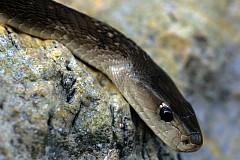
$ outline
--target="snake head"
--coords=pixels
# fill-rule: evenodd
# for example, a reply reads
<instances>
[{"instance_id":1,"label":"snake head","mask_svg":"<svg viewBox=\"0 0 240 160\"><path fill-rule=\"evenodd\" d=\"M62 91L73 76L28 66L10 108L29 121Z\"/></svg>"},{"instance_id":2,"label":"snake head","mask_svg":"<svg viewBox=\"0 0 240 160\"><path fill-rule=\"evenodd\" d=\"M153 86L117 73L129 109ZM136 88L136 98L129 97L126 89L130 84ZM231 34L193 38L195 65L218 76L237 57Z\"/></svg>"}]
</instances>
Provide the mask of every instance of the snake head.
<instances>
[{"instance_id":1,"label":"snake head","mask_svg":"<svg viewBox=\"0 0 240 160\"><path fill-rule=\"evenodd\" d=\"M141 78L140 76L132 78L131 80L127 80L128 86L132 86L125 88L123 93L132 106L134 108L141 118L162 141L173 150L181 152L192 152L198 150L202 146L203 140L201 131L194 111L191 105L186 101L170 78L162 73L159 80L159 76L153 78L149 77L146 78L146 73L145 77Z\"/></svg>"},{"instance_id":2,"label":"snake head","mask_svg":"<svg viewBox=\"0 0 240 160\"><path fill-rule=\"evenodd\" d=\"M161 130L157 135L169 146L173 149L177 151L186 152L192 152L198 150L202 145L203 141L201 131L197 120L194 112L190 104L186 101L186 102L171 104L175 106L175 107L171 107L165 103L162 103L159 107L159 115L160 119L159 126L159 130ZM178 104L182 104L183 107L180 110ZM176 105L178 109L175 109L176 107Z\"/></svg>"}]
</instances>

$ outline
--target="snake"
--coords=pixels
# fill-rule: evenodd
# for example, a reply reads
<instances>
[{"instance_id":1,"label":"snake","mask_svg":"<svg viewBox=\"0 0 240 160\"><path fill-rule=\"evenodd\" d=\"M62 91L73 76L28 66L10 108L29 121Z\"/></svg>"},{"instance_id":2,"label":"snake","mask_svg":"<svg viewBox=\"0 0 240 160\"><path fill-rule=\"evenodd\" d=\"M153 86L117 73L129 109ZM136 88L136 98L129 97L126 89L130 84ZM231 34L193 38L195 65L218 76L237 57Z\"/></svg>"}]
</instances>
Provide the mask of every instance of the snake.
<instances>
[{"instance_id":1,"label":"snake","mask_svg":"<svg viewBox=\"0 0 240 160\"><path fill-rule=\"evenodd\" d=\"M85 14L77 11L57 2L50 0L0 0L0 23L1 25L10 27L19 31L44 40L55 40L67 47L76 58L95 68L103 73L110 79L130 105L136 112L143 121L154 133L157 137L173 150L180 152L191 152L196 151L202 146L203 140L202 133L195 113L191 105L183 96L173 81L164 70L159 67L150 57L145 51L129 38L109 25Z\"/></svg>"}]
</instances>

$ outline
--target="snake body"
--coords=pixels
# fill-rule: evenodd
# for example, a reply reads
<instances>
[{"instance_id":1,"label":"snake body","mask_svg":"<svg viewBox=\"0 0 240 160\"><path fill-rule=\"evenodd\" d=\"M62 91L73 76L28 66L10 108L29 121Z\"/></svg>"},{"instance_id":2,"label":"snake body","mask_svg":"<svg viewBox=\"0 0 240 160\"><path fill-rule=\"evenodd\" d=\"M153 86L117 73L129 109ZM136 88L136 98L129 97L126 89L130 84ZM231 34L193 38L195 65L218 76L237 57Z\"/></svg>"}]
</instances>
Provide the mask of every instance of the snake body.
<instances>
[{"instance_id":1,"label":"snake body","mask_svg":"<svg viewBox=\"0 0 240 160\"><path fill-rule=\"evenodd\" d=\"M56 40L63 44L70 49L74 56L96 68L108 76L120 91L125 98L148 126L164 143L174 150L185 152L196 151L202 146L202 134L196 117L191 105L184 98L168 75L157 65L153 61L144 51L131 40L110 26L86 15L69 8L63 5L50 0L0 0L0 23L6 25L33 36L43 39L49 39Z\"/></svg>"}]
</instances>

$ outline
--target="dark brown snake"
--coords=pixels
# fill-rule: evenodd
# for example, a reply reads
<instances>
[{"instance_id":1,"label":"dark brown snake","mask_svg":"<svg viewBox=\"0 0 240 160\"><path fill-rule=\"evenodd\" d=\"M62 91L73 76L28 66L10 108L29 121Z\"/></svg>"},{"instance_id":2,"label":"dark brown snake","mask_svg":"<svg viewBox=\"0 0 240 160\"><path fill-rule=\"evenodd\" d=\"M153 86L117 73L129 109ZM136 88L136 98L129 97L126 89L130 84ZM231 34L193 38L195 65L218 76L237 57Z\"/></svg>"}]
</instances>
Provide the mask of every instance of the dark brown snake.
<instances>
[{"instance_id":1,"label":"dark brown snake","mask_svg":"<svg viewBox=\"0 0 240 160\"><path fill-rule=\"evenodd\" d=\"M158 66L154 62L144 51L131 40L127 38L118 31L106 24L51 0L0 0L0 24L6 25L33 36L43 39L47 39L56 40L63 44L78 58L101 71L108 76L111 81L115 84L122 94L143 120L162 141L174 150L186 152L195 151L199 149L203 143L201 131L193 109L191 105L184 98L168 75Z\"/></svg>"}]
</instances>

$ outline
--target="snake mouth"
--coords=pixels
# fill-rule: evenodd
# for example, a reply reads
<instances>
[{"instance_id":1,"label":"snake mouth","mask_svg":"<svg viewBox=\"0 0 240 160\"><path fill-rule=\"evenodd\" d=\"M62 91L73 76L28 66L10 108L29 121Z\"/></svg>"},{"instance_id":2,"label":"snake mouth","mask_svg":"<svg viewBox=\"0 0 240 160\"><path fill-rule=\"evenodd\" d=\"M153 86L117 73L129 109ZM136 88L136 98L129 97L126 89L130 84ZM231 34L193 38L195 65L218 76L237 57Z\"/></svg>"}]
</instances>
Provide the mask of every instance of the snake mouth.
<instances>
[{"instance_id":1,"label":"snake mouth","mask_svg":"<svg viewBox=\"0 0 240 160\"><path fill-rule=\"evenodd\" d=\"M199 149L202 145L203 141L201 133L193 133L189 135L188 136L184 135L181 136L181 141L185 149L184 150L188 151L192 152L190 151L195 151Z\"/></svg>"}]
</instances>

